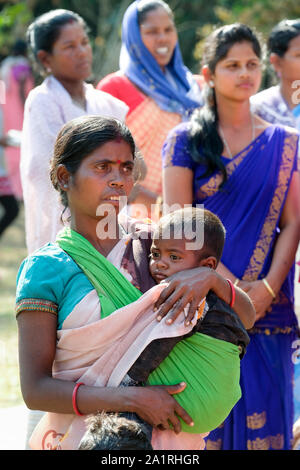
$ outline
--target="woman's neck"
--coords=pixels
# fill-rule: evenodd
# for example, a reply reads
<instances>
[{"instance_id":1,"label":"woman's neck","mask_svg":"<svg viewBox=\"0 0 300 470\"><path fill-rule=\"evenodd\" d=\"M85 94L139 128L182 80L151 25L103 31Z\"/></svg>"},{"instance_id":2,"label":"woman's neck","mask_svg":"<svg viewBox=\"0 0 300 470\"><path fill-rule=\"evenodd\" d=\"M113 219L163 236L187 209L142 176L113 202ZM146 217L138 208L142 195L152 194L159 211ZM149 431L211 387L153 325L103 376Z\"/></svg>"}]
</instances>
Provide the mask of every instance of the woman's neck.
<instances>
[{"instance_id":1,"label":"woman's neck","mask_svg":"<svg viewBox=\"0 0 300 470\"><path fill-rule=\"evenodd\" d=\"M86 83L82 80L78 81L64 80L66 79L57 78L57 79L67 91L74 100L80 102L84 100L85 100L85 94L84 83Z\"/></svg>"},{"instance_id":2,"label":"woman's neck","mask_svg":"<svg viewBox=\"0 0 300 470\"><path fill-rule=\"evenodd\" d=\"M71 225L71 229L75 231L81 235L90 242L99 253L106 257L114 247L118 243L121 238L119 227L117 223L115 233L111 233L111 238L99 238L97 229L98 229L99 220L86 222L74 221L72 218Z\"/></svg>"},{"instance_id":3,"label":"woman's neck","mask_svg":"<svg viewBox=\"0 0 300 470\"><path fill-rule=\"evenodd\" d=\"M242 103L238 102L237 103L227 102L226 103L220 102L219 103L217 98L218 115L219 123L224 130L226 127L230 127L232 129L239 129L249 125L251 119L250 102L246 101Z\"/></svg>"}]
</instances>

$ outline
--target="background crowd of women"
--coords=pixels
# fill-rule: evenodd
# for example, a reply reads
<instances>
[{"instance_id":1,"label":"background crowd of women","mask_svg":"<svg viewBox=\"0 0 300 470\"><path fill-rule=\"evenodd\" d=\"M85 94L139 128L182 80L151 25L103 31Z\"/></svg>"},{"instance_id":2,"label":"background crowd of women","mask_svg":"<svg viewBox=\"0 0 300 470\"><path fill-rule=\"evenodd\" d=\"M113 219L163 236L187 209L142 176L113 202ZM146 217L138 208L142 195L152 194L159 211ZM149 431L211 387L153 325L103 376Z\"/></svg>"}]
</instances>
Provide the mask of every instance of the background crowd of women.
<instances>
[{"instance_id":1,"label":"background crowd of women","mask_svg":"<svg viewBox=\"0 0 300 470\"><path fill-rule=\"evenodd\" d=\"M168 204L202 204L220 217L227 231L227 239L219 273L249 294L256 309L256 323L250 334L250 345L241 366L242 397L222 426L208 435L206 449L290 449L292 444L293 412L293 380L292 345L298 334L298 324L294 309L294 266L300 231L300 220L297 117L299 108L293 84L300 76L300 20L285 20L273 29L268 42L271 62L278 76L278 85L258 93L261 81L263 56L260 37L244 24L227 25L216 30L207 38L202 59L201 75L195 77L185 66L182 59L173 14L167 4L159 0L140 0L130 4L123 18L120 69L101 80L96 88L86 83L92 71L92 53L85 22L75 13L56 9L38 18L28 29L28 42L41 71L46 77L42 84L30 92L25 105L22 141L21 173L25 214L27 247L29 255L48 242L53 242L63 225L62 216L63 208L49 179L49 165L56 137L63 124L78 116L96 114L117 118L126 122L145 160L143 180L134 188L130 201L151 205L162 200Z\"/></svg>"}]
</instances>

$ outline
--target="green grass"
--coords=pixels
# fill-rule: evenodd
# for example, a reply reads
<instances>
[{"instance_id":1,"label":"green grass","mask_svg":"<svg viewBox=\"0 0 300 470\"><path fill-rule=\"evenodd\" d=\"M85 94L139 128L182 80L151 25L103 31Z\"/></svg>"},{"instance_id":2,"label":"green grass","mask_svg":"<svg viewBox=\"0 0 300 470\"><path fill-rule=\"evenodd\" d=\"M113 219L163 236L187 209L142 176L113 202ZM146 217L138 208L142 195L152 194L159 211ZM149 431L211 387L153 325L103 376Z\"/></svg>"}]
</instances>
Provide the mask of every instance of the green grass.
<instances>
[{"instance_id":1,"label":"green grass","mask_svg":"<svg viewBox=\"0 0 300 470\"><path fill-rule=\"evenodd\" d=\"M25 243L24 214L22 206L19 216L16 221L8 228L0 239L0 368L1 372L0 377L0 408L20 405L22 402L19 379L18 352L17 327L14 310L16 285L16 275L21 262L27 255Z\"/></svg>"}]
</instances>

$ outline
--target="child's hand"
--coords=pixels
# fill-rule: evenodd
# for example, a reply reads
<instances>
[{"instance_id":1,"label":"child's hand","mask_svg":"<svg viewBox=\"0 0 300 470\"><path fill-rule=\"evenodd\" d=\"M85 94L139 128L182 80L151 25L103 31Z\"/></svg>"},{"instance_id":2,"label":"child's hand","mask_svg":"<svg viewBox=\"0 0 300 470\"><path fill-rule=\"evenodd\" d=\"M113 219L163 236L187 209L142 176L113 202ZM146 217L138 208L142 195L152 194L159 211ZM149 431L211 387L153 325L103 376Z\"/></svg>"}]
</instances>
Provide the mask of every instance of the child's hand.
<instances>
[{"instance_id":1,"label":"child's hand","mask_svg":"<svg viewBox=\"0 0 300 470\"><path fill-rule=\"evenodd\" d=\"M157 320L159 321L169 313L169 317L166 322L171 325L189 303L188 313L186 317L185 324L188 326L194 317L199 304L207 294L214 284L214 279L216 275L215 271L206 267L200 267L179 272L166 279L165 282L169 282L169 285L161 293L154 306L154 310L159 309Z\"/></svg>"}]
</instances>

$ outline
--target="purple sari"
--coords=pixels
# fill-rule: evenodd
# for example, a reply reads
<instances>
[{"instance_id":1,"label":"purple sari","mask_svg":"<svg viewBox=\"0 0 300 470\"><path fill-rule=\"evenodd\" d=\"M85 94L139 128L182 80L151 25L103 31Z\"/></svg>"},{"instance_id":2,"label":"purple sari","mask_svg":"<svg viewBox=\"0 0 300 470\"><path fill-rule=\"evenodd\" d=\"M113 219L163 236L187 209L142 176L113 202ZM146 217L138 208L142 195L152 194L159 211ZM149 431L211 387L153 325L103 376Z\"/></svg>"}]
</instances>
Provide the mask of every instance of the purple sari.
<instances>
[{"instance_id":1,"label":"purple sari","mask_svg":"<svg viewBox=\"0 0 300 470\"><path fill-rule=\"evenodd\" d=\"M189 125L185 123L176 127L169 135L163 149L164 166L179 166L190 168L194 174L193 184L194 204L202 204L220 217L226 229L226 239L222 261L231 272L241 279L252 281L263 278L267 274L271 264L274 247L279 231L278 225L293 173L297 168L297 156L298 134L279 126L271 126L266 129L247 147L230 160L222 156L229 178L220 191L218 188L222 178L218 172L204 179L205 167L193 161L189 151ZM242 397L221 427L210 433L207 443L207 449L232 449L236 450L259 449L290 449L292 436L293 414L293 397L292 382L293 376L292 349L291 344L295 337L297 329L297 321L294 311L294 267L292 267L279 293L264 318L256 323L250 334L250 343L246 354L241 363L241 379Z\"/></svg>"}]
</instances>

